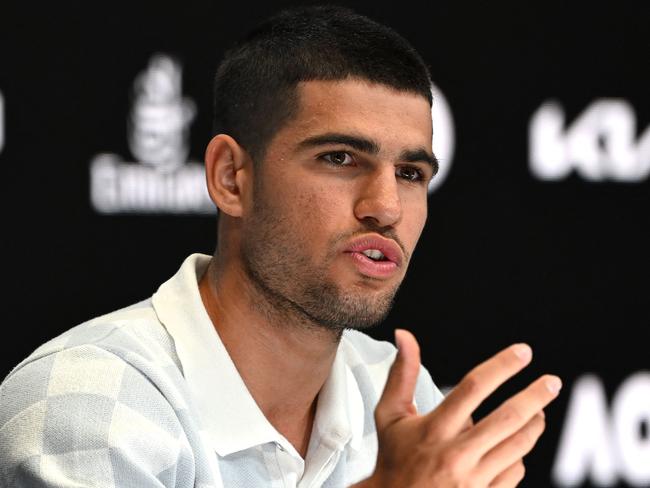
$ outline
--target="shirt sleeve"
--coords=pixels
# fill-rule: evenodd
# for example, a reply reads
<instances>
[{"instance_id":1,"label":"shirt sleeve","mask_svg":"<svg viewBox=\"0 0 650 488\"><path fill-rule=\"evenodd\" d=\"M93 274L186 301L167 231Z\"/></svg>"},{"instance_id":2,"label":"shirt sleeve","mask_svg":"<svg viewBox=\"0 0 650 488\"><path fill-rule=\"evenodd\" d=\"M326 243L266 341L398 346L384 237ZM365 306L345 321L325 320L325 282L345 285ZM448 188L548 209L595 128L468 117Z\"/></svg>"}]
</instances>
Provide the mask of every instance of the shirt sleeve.
<instances>
[{"instance_id":1,"label":"shirt sleeve","mask_svg":"<svg viewBox=\"0 0 650 488\"><path fill-rule=\"evenodd\" d=\"M114 354L94 345L82 345L59 351L20 365L6 379L0 387L0 486L40 488L45 487L137 487L142 488L176 486L179 460L190 457L189 445L173 409L155 385L139 371ZM188 474L187 465L182 470Z\"/></svg>"}]
</instances>

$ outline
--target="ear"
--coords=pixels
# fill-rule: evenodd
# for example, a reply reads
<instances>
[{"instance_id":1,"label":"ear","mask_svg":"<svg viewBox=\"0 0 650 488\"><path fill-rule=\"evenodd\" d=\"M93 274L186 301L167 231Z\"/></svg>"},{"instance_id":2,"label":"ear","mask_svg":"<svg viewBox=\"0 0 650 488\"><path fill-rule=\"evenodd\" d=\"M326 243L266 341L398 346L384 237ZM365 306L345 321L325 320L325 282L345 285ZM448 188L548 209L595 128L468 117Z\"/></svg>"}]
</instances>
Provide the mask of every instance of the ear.
<instances>
[{"instance_id":1,"label":"ear","mask_svg":"<svg viewBox=\"0 0 650 488\"><path fill-rule=\"evenodd\" d=\"M244 197L247 192L250 179L251 161L246 151L230 136L224 134L220 134L213 137L207 147L205 157L206 179L207 186L210 197L220 211L234 217L240 217L244 209Z\"/></svg>"}]
</instances>

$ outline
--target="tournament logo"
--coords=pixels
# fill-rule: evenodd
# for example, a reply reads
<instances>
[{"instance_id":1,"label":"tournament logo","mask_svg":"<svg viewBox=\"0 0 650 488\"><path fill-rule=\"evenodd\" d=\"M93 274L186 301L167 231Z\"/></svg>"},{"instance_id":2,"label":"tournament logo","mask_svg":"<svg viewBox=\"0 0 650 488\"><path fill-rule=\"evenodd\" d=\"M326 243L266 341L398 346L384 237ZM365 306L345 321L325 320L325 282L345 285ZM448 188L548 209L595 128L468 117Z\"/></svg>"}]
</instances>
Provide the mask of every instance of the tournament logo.
<instances>
[{"instance_id":1,"label":"tournament logo","mask_svg":"<svg viewBox=\"0 0 650 488\"><path fill-rule=\"evenodd\" d=\"M453 160L455 142L454 137L454 123L449 105L442 93L433 83L431 88L433 99L431 112L432 112L433 135L432 142L433 150L439 162L440 167L438 173L430 182L428 188L429 194L433 193L436 189L440 187L448 175Z\"/></svg>"},{"instance_id":2,"label":"tournament logo","mask_svg":"<svg viewBox=\"0 0 650 488\"><path fill-rule=\"evenodd\" d=\"M532 174L540 180L553 181L565 179L573 172L588 181L599 182L639 182L647 178L650 173L650 127L637 138L637 121L632 105L624 99L605 98L593 101L569 126L565 128L565 111L558 101L547 101L534 114L529 125L529 138L530 142L529 163Z\"/></svg>"},{"instance_id":3,"label":"tournament logo","mask_svg":"<svg viewBox=\"0 0 650 488\"><path fill-rule=\"evenodd\" d=\"M203 214L216 212L207 192L203 163L196 161L188 161L190 126L196 114L196 105L192 100L182 95L182 69L176 59L158 53L152 57L147 68L135 80L133 92L133 102L127 125L127 139L130 150L136 161L125 161L120 155L109 153L99 154L93 158L90 168L91 189L90 193L91 203L96 211L103 214L159 214L164 213L187 214L196 213Z\"/></svg>"},{"instance_id":4,"label":"tournament logo","mask_svg":"<svg viewBox=\"0 0 650 488\"><path fill-rule=\"evenodd\" d=\"M587 374L578 378L572 388L552 474L555 485L568 488L582 486L588 481L596 486L605 487L621 486L621 482L633 487L650 487L650 437L647 432L650 427L650 371L638 371L624 380L611 399L607 398L604 382L595 374Z\"/></svg>"}]
</instances>

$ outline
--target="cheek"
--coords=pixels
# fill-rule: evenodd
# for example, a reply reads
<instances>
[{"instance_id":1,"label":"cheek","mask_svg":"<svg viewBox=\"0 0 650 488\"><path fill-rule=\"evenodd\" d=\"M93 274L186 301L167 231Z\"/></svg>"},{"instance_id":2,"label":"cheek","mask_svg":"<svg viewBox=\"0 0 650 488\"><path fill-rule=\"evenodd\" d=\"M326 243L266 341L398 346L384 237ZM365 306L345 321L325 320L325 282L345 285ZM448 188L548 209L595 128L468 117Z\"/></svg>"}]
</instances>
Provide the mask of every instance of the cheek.
<instances>
[{"instance_id":1,"label":"cheek","mask_svg":"<svg viewBox=\"0 0 650 488\"><path fill-rule=\"evenodd\" d=\"M255 199L259 209L258 215L264 218L272 218L282 229L282 233L287 234L293 242L300 246L306 246L312 249L326 243L336 231L335 226L337 222L342 222L343 203L339 193L327 185L312 184L307 186L308 178L299 178L293 177L282 178L271 187L265 186Z\"/></svg>"},{"instance_id":2,"label":"cheek","mask_svg":"<svg viewBox=\"0 0 650 488\"><path fill-rule=\"evenodd\" d=\"M332 233L336 232L337 222L340 226L345 220L345 203L338 193L331 188L325 187L313 187L311 188L306 188L296 194L293 199L294 211L297 218L296 224L299 231L317 235L320 240L328 239L322 234Z\"/></svg>"}]
</instances>

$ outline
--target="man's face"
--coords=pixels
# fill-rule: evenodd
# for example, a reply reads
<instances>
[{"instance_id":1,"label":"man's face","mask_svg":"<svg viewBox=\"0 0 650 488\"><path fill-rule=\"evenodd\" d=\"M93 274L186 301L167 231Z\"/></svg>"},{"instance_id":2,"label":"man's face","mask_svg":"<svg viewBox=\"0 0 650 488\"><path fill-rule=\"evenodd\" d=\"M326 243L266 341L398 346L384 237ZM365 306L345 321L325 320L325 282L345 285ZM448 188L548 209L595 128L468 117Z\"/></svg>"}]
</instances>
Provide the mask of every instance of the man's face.
<instances>
[{"instance_id":1,"label":"man's face","mask_svg":"<svg viewBox=\"0 0 650 488\"><path fill-rule=\"evenodd\" d=\"M427 212L427 183L436 169L431 149L431 108L425 97L354 79L341 81L311 81L298 84L299 109L297 115L282 127L268 145L264 160L255 167L253 199L246 206L242 221L242 257L247 274L275 307L296 312L317 325L337 330L348 328L362 329L380 322L388 312L425 223Z\"/></svg>"}]
</instances>

